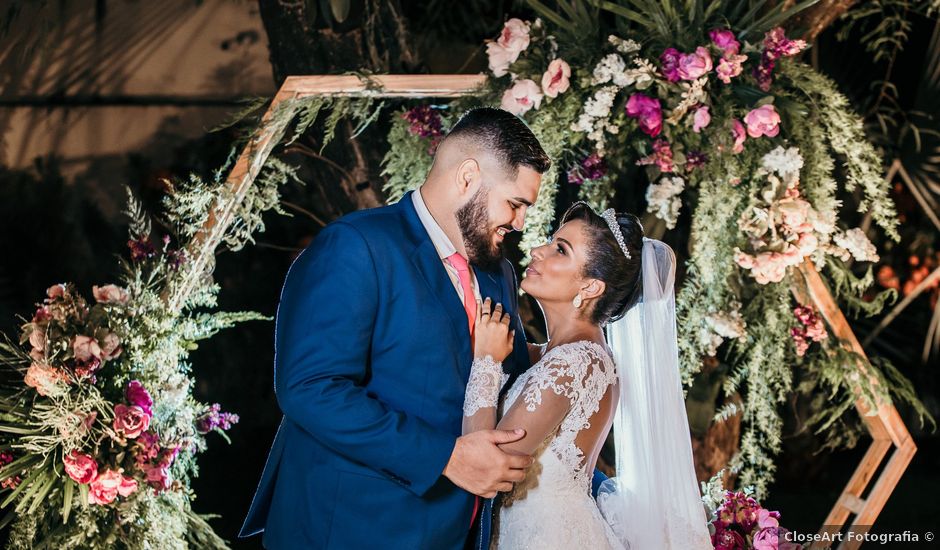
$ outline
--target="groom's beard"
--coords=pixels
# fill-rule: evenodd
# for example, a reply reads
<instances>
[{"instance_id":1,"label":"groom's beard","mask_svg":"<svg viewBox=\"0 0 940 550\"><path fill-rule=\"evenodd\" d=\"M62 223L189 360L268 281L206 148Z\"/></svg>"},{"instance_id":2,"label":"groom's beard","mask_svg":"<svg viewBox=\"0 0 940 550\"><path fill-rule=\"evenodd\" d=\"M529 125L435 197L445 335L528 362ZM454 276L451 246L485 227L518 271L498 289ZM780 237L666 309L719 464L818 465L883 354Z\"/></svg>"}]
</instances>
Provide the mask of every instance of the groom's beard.
<instances>
[{"instance_id":1,"label":"groom's beard","mask_svg":"<svg viewBox=\"0 0 940 550\"><path fill-rule=\"evenodd\" d=\"M482 186L467 203L456 211L456 219L467 251L469 262L484 270L493 271L499 268L503 256L501 245L494 243L495 229L490 231L487 206L488 191Z\"/></svg>"}]
</instances>

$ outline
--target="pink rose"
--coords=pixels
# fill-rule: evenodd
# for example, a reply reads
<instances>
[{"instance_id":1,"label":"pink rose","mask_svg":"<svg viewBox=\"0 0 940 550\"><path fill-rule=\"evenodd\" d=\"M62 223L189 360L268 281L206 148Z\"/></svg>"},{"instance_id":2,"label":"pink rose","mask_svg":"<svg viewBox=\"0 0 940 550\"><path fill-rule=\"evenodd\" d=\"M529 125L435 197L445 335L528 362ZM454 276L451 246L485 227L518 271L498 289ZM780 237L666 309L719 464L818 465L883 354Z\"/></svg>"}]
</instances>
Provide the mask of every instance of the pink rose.
<instances>
[{"instance_id":1,"label":"pink rose","mask_svg":"<svg viewBox=\"0 0 940 550\"><path fill-rule=\"evenodd\" d=\"M133 380L129 382L125 392L125 396L129 404L140 407L145 412L149 415L152 415L152 411L153 401L150 395L140 382L136 380Z\"/></svg>"},{"instance_id":2,"label":"pink rose","mask_svg":"<svg viewBox=\"0 0 940 550\"><path fill-rule=\"evenodd\" d=\"M676 48L668 48L660 55L660 60L662 65L661 72L666 79L671 82L678 82L681 78L678 69L679 65L679 61L682 55Z\"/></svg>"},{"instance_id":3,"label":"pink rose","mask_svg":"<svg viewBox=\"0 0 940 550\"><path fill-rule=\"evenodd\" d=\"M65 288L65 284L56 284L48 288L46 292L49 299L53 300L64 296Z\"/></svg>"},{"instance_id":4,"label":"pink rose","mask_svg":"<svg viewBox=\"0 0 940 550\"><path fill-rule=\"evenodd\" d=\"M682 54L680 57L677 70L681 79L688 80L694 80L708 73L713 67L711 58L707 49L703 47L697 47L694 53L686 54Z\"/></svg>"},{"instance_id":5,"label":"pink rose","mask_svg":"<svg viewBox=\"0 0 940 550\"><path fill-rule=\"evenodd\" d=\"M63 372L56 368L40 362L33 362L27 370L24 381L26 385L35 388L39 395L46 396L59 394L63 388L63 384L67 384L68 378Z\"/></svg>"},{"instance_id":6,"label":"pink rose","mask_svg":"<svg viewBox=\"0 0 940 550\"><path fill-rule=\"evenodd\" d=\"M159 465L145 469L146 480L148 484L157 489L168 489L171 485L172 481L170 475L168 466Z\"/></svg>"},{"instance_id":7,"label":"pink rose","mask_svg":"<svg viewBox=\"0 0 940 550\"><path fill-rule=\"evenodd\" d=\"M63 457L64 469L68 476L73 480L80 484L88 484L98 476L98 467L96 461L92 456L74 450Z\"/></svg>"},{"instance_id":8,"label":"pink rose","mask_svg":"<svg viewBox=\"0 0 940 550\"><path fill-rule=\"evenodd\" d=\"M151 416L144 411L140 406L119 404L114 407L115 416L113 426L115 431L123 435L128 438L135 438L145 431L149 428Z\"/></svg>"},{"instance_id":9,"label":"pink rose","mask_svg":"<svg viewBox=\"0 0 940 550\"><path fill-rule=\"evenodd\" d=\"M732 152L736 154L743 152L743 144L746 139L746 128L738 119L733 119L732 134L734 141Z\"/></svg>"},{"instance_id":10,"label":"pink rose","mask_svg":"<svg viewBox=\"0 0 940 550\"><path fill-rule=\"evenodd\" d=\"M120 484L117 489L118 494L123 497L128 497L137 490L138 484L136 480L130 477L125 476L121 476Z\"/></svg>"},{"instance_id":11,"label":"pink rose","mask_svg":"<svg viewBox=\"0 0 940 550\"><path fill-rule=\"evenodd\" d=\"M119 472L108 469L91 482L89 489L88 499L91 504L106 505L112 503L116 498L120 487L123 481L123 477Z\"/></svg>"},{"instance_id":12,"label":"pink rose","mask_svg":"<svg viewBox=\"0 0 940 550\"><path fill-rule=\"evenodd\" d=\"M709 36L714 44L723 52L725 56L728 56L737 54L740 48L740 44L735 38L734 33L726 29L713 29L709 32Z\"/></svg>"},{"instance_id":13,"label":"pink rose","mask_svg":"<svg viewBox=\"0 0 940 550\"><path fill-rule=\"evenodd\" d=\"M747 133L751 138L755 138L763 136L774 137L778 135L779 131L780 117L772 104L767 104L752 110L745 116L745 122L747 126Z\"/></svg>"},{"instance_id":14,"label":"pink rose","mask_svg":"<svg viewBox=\"0 0 940 550\"><path fill-rule=\"evenodd\" d=\"M81 362L88 362L91 358L100 359L101 357L101 349L96 340L96 339L86 336L80 335L75 337L73 344L73 350L75 358Z\"/></svg>"},{"instance_id":15,"label":"pink rose","mask_svg":"<svg viewBox=\"0 0 940 550\"><path fill-rule=\"evenodd\" d=\"M711 118L708 106L703 105L696 110L693 117L693 132L698 133L710 124Z\"/></svg>"},{"instance_id":16,"label":"pink rose","mask_svg":"<svg viewBox=\"0 0 940 550\"><path fill-rule=\"evenodd\" d=\"M507 74L509 66L517 59L519 53L514 53L501 46L495 42L489 42L486 48L488 59L488 67L495 77L501 77Z\"/></svg>"},{"instance_id":17,"label":"pink rose","mask_svg":"<svg viewBox=\"0 0 940 550\"><path fill-rule=\"evenodd\" d=\"M732 78L740 75L743 70L743 63L748 57L744 55L731 55L726 57L721 58L717 67L716 72L720 80L726 84L729 84Z\"/></svg>"},{"instance_id":18,"label":"pink rose","mask_svg":"<svg viewBox=\"0 0 940 550\"><path fill-rule=\"evenodd\" d=\"M563 93L569 89L571 70L567 62L559 58L553 60L544 74L542 78L541 85L545 96L555 98L558 94Z\"/></svg>"},{"instance_id":19,"label":"pink rose","mask_svg":"<svg viewBox=\"0 0 940 550\"><path fill-rule=\"evenodd\" d=\"M778 514L763 508L758 510L757 517L757 524L760 529L775 528L779 527Z\"/></svg>"},{"instance_id":20,"label":"pink rose","mask_svg":"<svg viewBox=\"0 0 940 550\"><path fill-rule=\"evenodd\" d=\"M122 352L122 349L120 345L121 341L119 337L114 333L108 333L103 339L101 344L102 358L105 360L109 360L114 359L120 356Z\"/></svg>"},{"instance_id":21,"label":"pink rose","mask_svg":"<svg viewBox=\"0 0 940 550\"><path fill-rule=\"evenodd\" d=\"M533 81L529 79L517 80L511 88L507 89L502 98L501 104L501 108L518 116L527 112L533 108L538 109L543 96L538 85Z\"/></svg>"},{"instance_id":22,"label":"pink rose","mask_svg":"<svg viewBox=\"0 0 940 550\"><path fill-rule=\"evenodd\" d=\"M112 284L101 287L93 286L93 295L97 302L102 303L109 303L126 304L129 299L128 293L122 288Z\"/></svg>"},{"instance_id":23,"label":"pink rose","mask_svg":"<svg viewBox=\"0 0 940 550\"><path fill-rule=\"evenodd\" d=\"M517 56L521 52L527 48L530 42L530 38L529 34L530 28L530 24L517 18L512 18L506 21L499 37L496 42L501 46L512 52Z\"/></svg>"},{"instance_id":24,"label":"pink rose","mask_svg":"<svg viewBox=\"0 0 940 550\"><path fill-rule=\"evenodd\" d=\"M626 105L626 112L629 117L638 119L640 129L649 136L656 137L662 131L662 112L659 100L640 93L636 93L630 96Z\"/></svg>"}]
</instances>

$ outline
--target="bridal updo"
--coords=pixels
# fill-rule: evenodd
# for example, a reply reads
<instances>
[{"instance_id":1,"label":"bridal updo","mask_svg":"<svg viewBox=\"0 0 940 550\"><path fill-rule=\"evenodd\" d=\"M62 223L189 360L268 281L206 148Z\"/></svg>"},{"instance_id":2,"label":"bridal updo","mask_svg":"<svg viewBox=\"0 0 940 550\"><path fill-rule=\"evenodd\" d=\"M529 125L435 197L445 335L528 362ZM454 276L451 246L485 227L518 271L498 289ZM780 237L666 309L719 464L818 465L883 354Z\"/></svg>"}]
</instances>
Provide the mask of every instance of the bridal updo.
<instances>
[{"instance_id":1,"label":"bridal updo","mask_svg":"<svg viewBox=\"0 0 940 550\"><path fill-rule=\"evenodd\" d=\"M591 322L602 325L620 318L639 301L642 295L641 272L641 261L644 232L641 222L635 215L627 213L617 213L616 217L626 245L631 257L627 258L606 221L587 204L583 202L577 202L569 208L562 218L562 223L574 220L582 220L585 224L590 250L583 269L583 276L600 280L605 283L605 291L597 300L590 314Z\"/></svg>"}]
</instances>

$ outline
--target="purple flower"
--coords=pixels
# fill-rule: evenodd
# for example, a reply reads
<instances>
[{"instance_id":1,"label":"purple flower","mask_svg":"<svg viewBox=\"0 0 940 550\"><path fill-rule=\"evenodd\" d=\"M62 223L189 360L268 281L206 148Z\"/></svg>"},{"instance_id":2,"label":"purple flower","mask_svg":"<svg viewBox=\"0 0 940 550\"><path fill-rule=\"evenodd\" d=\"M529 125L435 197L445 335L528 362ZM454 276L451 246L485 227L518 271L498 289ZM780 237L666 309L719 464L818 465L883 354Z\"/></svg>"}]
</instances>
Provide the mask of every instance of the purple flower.
<instances>
[{"instance_id":1,"label":"purple flower","mask_svg":"<svg viewBox=\"0 0 940 550\"><path fill-rule=\"evenodd\" d=\"M567 173L568 182L576 184L581 184L587 181L600 179L607 174L608 168L605 160L596 153L592 153L580 162L577 166L573 166Z\"/></svg>"},{"instance_id":2,"label":"purple flower","mask_svg":"<svg viewBox=\"0 0 940 550\"><path fill-rule=\"evenodd\" d=\"M721 50L725 56L729 56L736 55L739 51L740 47L740 43L736 40L733 32L727 29L716 29L709 31L709 36L714 44Z\"/></svg>"},{"instance_id":3,"label":"purple flower","mask_svg":"<svg viewBox=\"0 0 940 550\"><path fill-rule=\"evenodd\" d=\"M688 172L694 169L702 166L706 164L708 160L708 156L704 152L698 151L690 151L686 156L686 163L685 165Z\"/></svg>"},{"instance_id":4,"label":"purple flower","mask_svg":"<svg viewBox=\"0 0 940 550\"><path fill-rule=\"evenodd\" d=\"M678 82L681 78L678 71L679 61L682 54L677 49L669 47L661 54L660 59L662 65L661 72L666 79L671 82Z\"/></svg>"},{"instance_id":5,"label":"purple flower","mask_svg":"<svg viewBox=\"0 0 940 550\"><path fill-rule=\"evenodd\" d=\"M656 137L662 131L662 110L659 100L640 93L636 93L630 96L626 105L626 113L629 117L638 119L640 129L649 136Z\"/></svg>"},{"instance_id":6,"label":"purple flower","mask_svg":"<svg viewBox=\"0 0 940 550\"><path fill-rule=\"evenodd\" d=\"M139 261L153 256L155 252L154 246L152 244L149 239L143 238L144 239L133 240L129 240L127 244L131 252L131 259L134 261Z\"/></svg>"},{"instance_id":7,"label":"purple flower","mask_svg":"<svg viewBox=\"0 0 940 550\"><path fill-rule=\"evenodd\" d=\"M429 138L437 137L442 135L442 122L439 113L428 105L422 105L413 108L407 111L402 115L404 119L410 123L409 132L414 135Z\"/></svg>"},{"instance_id":8,"label":"purple flower","mask_svg":"<svg viewBox=\"0 0 940 550\"><path fill-rule=\"evenodd\" d=\"M148 414L152 416L153 401L151 396L140 382L136 380L133 380L128 383L125 393L125 397L128 403L139 407Z\"/></svg>"},{"instance_id":9,"label":"purple flower","mask_svg":"<svg viewBox=\"0 0 940 550\"><path fill-rule=\"evenodd\" d=\"M210 406L209 410L196 419L196 428L199 433L205 434L216 429L228 430L239 421L239 416L231 413L221 412L221 406L217 403Z\"/></svg>"}]
</instances>

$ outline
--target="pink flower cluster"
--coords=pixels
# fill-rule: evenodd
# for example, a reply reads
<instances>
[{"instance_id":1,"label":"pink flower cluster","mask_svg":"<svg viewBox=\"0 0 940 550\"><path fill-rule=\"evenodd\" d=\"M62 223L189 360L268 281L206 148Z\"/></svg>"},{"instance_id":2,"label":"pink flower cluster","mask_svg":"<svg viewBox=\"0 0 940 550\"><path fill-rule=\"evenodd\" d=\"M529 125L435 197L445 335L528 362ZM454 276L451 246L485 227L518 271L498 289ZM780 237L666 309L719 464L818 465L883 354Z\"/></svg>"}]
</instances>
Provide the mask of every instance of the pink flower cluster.
<instances>
[{"instance_id":1,"label":"pink flower cluster","mask_svg":"<svg viewBox=\"0 0 940 550\"><path fill-rule=\"evenodd\" d=\"M666 49L660 57L662 74L670 82L688 81L695 80L711 71L713 67L711 56L707 48L699 46L693 53L683 53L672 47Z\"/></svg>"},{"instance_id":2,"label":"pink flower cluster","mask_svg":"<svg viewBox=\"0 0 940 550\"><path fill-rule=\"evenodd\" d=\"M712 42L722 53L721 57L716 67L716 73L719 79L725 84L729 84L732 78L740 75L743 69L743 63L747 60L747 56L739 54L740 48L740 44L730 30L724 29L713 29L709 33Z\"/></svg>"},{"instance_id":3,"label":"pink flower cluster","mask_svg":"<svg viewBox=\"0 0 940 550\"><path fill-rule=\"evenodd\" d=\"M12 475L0 480L0 488L5 489L14 489L19 485L22 480L20 475ZM3 467L13 462L14 458L13 453L6 451L0 452L0 467Z\"/></svg>"},{"instance_id":4,"label":"pink flower cluster","mask_svg":"<svg viewBox=\"0 0 940 550\"><path fill-rule=\"evenodd\" d=\"M584 159L577 165L568 170L567 175L567 180L571 183L580 185L586 181L590 181L599 179L606 175L608 171L608 167L605 160L596 153L592 153Z\"/></svg>"},{"instance_id":5,"label":"pink flower cluster","mask_svg":"<svg viewBox=\"0 0 940 550\"><path fill-rule=\"evenodd\" d=\"M716 518L712 523L715 529L712 540L715 550L798 550L801 545L785 541L785 535L788 531L779 525L780 512L766 510L753 498L740 491L736 492L726 491L724 500L717 510Z\"/></svg>"},{"instance_id":6,"label":"pink flower cluster","mask_svg":"<svg viewBox=\"0 0 940 550\"><path fill-rule=\"evenodd\" d=\"M108 505L115 501L118 495L122 497L128 497L138 489L138 483L133 477L125 476L122 469L114 469L108 468L101 472L95 458L88 454L74 450L63 458L64 470L69 477L76 482L83 485L88 485L88 499L90 503L100 505Z\"/></svg>"},{"instance_id":7,"label":"pink flower cluster","mask_svg":"<svg viewBox=\"0 0 940 550\"><path fill-rule=\"evenodd\" d=\"M137 470L141 472L146 483L158 492L171 488L173 481L170 469L180 450L179 445L166 448L161 446L157 436L149 432L144 432L136 443L135 463Z\"/></svg>"},{"instance_id":8,"label":"pink flower cluster","mask_svg":"<svg viewBox=\"0 0 940 550\"><path fill-rule=\"evenodd\" d=\"M658 139L652 144L653 153L637 161L637 165L655 165L663 173L670 173L675 171L675 166L673 162L673 152L669 143L664 139Z\"/></svg>"},{"instance_id":9,"label":"pink flower cluster","mask_svg":"<svg viewBox=\"0 0 940 550\"><path fill-rule=\"evenodd\" d=\"M804 40L791 40L786 37L782 28L778 27L766 33L763 42L763 47L759 65L754 68L753 75L762 91L768 92L773 81L773 70L777 59L796 55L808 46Z\"/></svg>"},{"instance_id":10,"label":"pink flower cluster","mask_svg":"<svg viewBox=\"0 0 940 550\"><path fill-rule=\"evenodd\" d=\"M805 354L809 346L810 341L820 342L828 338L828 335L823 320L811 306L798 306L794 308L794 313L801 326L791 328L791 335L796 346L797 355L801 357Z\"/></svg>"},{"instance_id":11,"label":"pink flower cluster","mask_svg":"<svg viewBox=\"0 0 940 550\"><path fill-rule=\"evenodd\" d=\"M115 285L94 286L92 290L97 304L89 308L85 300L77 294L71 285L59 284L48 287L45 300L38 307L30 323L24 325L21 342L29 342L32 362L25 375L25 383L44 397L60 393L71 382L70 371L77 380L90 379L94 384L95 374L107 361L118 358L122 352L121 338L109 329L109 317L113 310L124 308L131 299L126 290Z\"/></svg>"}]
</instances>

